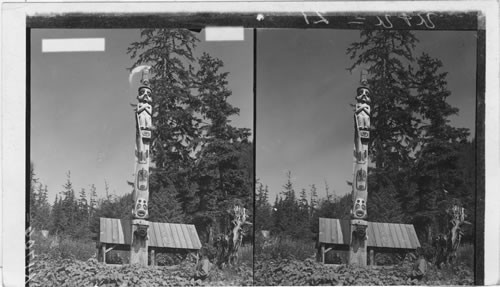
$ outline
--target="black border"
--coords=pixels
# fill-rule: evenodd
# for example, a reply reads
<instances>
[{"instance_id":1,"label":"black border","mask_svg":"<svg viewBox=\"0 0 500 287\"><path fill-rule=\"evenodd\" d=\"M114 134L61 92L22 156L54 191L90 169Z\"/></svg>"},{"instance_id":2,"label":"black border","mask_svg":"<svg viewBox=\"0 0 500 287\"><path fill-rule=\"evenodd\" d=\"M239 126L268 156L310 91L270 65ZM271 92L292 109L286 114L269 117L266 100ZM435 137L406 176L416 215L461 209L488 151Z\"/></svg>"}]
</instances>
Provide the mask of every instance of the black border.
<instances>
[{"instance_id":1,"label":"black border","mask_svg":"<svg viewBox=\"0 0 500 287\"><path fill-rule=\"evenodd\" d=\"M27 27L36 28L139 28L156 28L161 27L178 28L201 29L207 26L242 26L246 28L287 28L342 29L384 29L382 25L377 25L382 21L389 25L385 17L389 17L391 29L408 30L477 30L478 22L477 11L461 12L441 12L431 13L431 21L435 28L430 28L424 24L417 25L422 21L418 15L425 17L428 12L397 12L386 13L376 12L363 12L329 13L318 14L314 12L261 13L265 18L259 21L256 17L257 13L210 13L152 13L130 14L96 13L91 14L81 13L69 13L62 15L39 15L27 17ZM403 14L412 17L409 27L403 18Z\"/></svg>"},{"instance_id":2,"label":"black border","mask_svg":"<svg viewBox=\"0 0 500 287\"><path fill-rule=\"evenodd\" d=\"M257 113L256 115L257 93L257 56L257 30L255 27L252 32L253 38L253 152L253 176L254 174L253 183L253 223L253 245L252 252L253 250L252 267L252 283L255 287L255 280L254 282L255 274L255 256L256 252L255 248L256 232L255 226L256 210L256 186L257 182L256 165L256 149L257 147L256 142L257 134L256 125L256 121Z\"/></svg>"},{"instance_id":3,"label":"black border","mask_svg":"<svg viewBox=\"0 0 500 287\"><path fill-rule=\"evenodd\" d=\"M26 165L25 169L26 175L26 185L25 208L25 232L27 231L30 226L30 191L31 183L30 179L31 169L30 143L31 127L31 29L26 27L26 94L26 109L25 113L26 127L26 140L25 144L26 152L25 150L26 156L25 161ZM29 249L25 248L25 280L27 286L29 284L26 281L29 277L29 268L28 268L30 261ZM26 246L30 239L28 233L25 233L25 246Z\"/></svg>"},{"instance_id":4,"label":"black border","mask_svg":"<svg viewBox=\"0 0 500 287\"><path fill-rule=\"evenodd\" d=\"M168 13L156 14L152 13L134 14L102 13L69 13L61 15L54 15L46 14L26 17L26 170L26 195L29 195L31 114L30 68L31 28L83 28L87 29L100 28L157 28L161 27L176 28L201 29L207 26L242 26L246 28L253 28L254 44L254 60L253 85L254 101L253 110L254 184L254 212L255 210L256 150L257 133L256 118L256 84L257 28L298 28L327 29L385 29L379 24L379 19L387 15L392 19L398 19L404 12L394 12L388 13L372 12L324 13L321 18L312 12L302 13L263 13L264 20L258 21L255 13ZM393 21L390 29L411 30L452 30L477 31L476 100L476 218L485 218L485 86L486 50L486 34L484 28L480 28L479 18L482 14L476 10L466 12L438 12L433 14L432 18L435 28L431 29L423 25L409 27L404 21ZM474 279L476 285L484 285L484 225L475 224L475 254ZM26 196L26 228L29 228L29 196ZM365 18L363 23L354 25L350 22L358 21L359 17ZM419 11L406 13L415 17Z\"/></svg>"},{"instance_id":5,"label":"black border","mask_svg":"<svg viewBox=\"0 0 500 287\"><path fill-rule=\"evenodd\" d=\"M484 285L484 256L485 250L484 242L485 236L484 232L485 214L485 84L486 54L486 31L483 29L478 29L477 33L476 56L476 121L475 146L476 150L475 157L476 173L475 224L475 249L474 275L476 285ZM482 222L484 224L478 224L478 217Z\"/></svg>"}]
</instances>

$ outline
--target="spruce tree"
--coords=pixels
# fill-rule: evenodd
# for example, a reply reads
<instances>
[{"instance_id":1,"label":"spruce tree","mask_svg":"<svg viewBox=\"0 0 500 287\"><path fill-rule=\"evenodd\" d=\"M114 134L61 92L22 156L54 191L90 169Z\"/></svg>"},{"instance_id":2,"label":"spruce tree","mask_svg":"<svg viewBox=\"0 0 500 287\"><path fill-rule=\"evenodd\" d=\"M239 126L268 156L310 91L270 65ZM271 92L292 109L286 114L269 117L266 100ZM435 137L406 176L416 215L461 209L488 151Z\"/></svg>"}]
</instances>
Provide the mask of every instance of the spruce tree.
<instances>
[{"instance_id":1,"label":"spruce tree","mask_svg":"<svg viewBox=\"0 0 500 287\"><path fill-rule=\"evenodd\" d=\"M268 200L268 186L264 186L262 183L258 183L256 193L255 216L255 231L266 230L270 230L272 226L272 221L268 220L272 217L272 208Z\"/></svg>"},{"instance_id":2,"label":"spruce tree","mask_svg":"<svg viewBox=\"0 0 500 287\"><path fill-rule=\"evenodd\" d=\"M361 34L361 41L351 44L347 52L354 61L350 70L360 67L367 68L370 75L369 82L372 91L370 149L371 160L376 166L370 171L369 182L368 215L371 220L389 220L397 222L402 221L413 223L421 237L429 241L438 224L437 219L441 217L444 202L443 189L455 191L461 190L466 193L465 183L460 176L462 172L459 162L461 148L468 135L467 129L451 127L448 117L457 114L458 110L450 105L446 99L452 94L447 88L446 73L442 72L442 62L426 53L414 58L414 49L418 41L412 31L396 30L363 30Z\"/></svg>"},{"instance_id":3,"label":"spruce tree","mask_svg":"<svg viewBox=\"0 0 500 287\"><path fill-rule=\"evenodd\" d=\"M152 74L151 83L153 91L153 121L155 128L152 136L151 155L156 167L152 172L150 190L152 199L158 199L151 206L161 218L175 218L195 223L200 234L208 243L217 232L223 232L225 228L225 210L238 204L250 210L253 205L253 160L253 148L248 139L250 134L248 129L236 128L231 125L229 117L239 114L239 109L229 104L228 99L231 95L227 79L228 73L223 71L223 62L204 53L197 59L193 52L199 40L193 32L185 29L143 29L141 33L141 40L131 44L127 51L135 61L132 68L141 65L151 65ZM166 214L175 209L175 213Z\"/></svg>"}]
</instances>

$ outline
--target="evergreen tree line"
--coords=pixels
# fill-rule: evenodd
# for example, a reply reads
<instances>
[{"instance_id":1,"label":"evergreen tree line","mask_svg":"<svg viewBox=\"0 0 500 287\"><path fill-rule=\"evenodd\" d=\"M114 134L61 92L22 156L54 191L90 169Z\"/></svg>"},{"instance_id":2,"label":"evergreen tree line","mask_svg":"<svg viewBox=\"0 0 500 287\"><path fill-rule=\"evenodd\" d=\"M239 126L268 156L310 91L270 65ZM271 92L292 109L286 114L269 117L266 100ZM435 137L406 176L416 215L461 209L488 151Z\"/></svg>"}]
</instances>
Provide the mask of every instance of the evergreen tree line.
<instances>
[{"instance_id":1,"label":"evergreen tree line","mask_svg":"<svg viewBox=\"0 0 500 287\"><path fill-rule=\"evenodd\" d=\"M443 63L427 53L415 55L418 39L412 31L394 30L362 30L360 34L360 41L351 44L346 51L353 61L350 71L362 68L368 70L370 87L372 91L369 155L371 163L368 179L368 215L370 221L414 224L421 242L431 242L433 237L446 231L447 222L446 209L453 204L459 204L466 209L467 220L475 224L483 224L483 218L475 218L476 191L475 186L475 161L476 139L469 140L469 129L450 126L449 117L458 114L458 109L450 105L446 99L452 94L447 87L447 73L442 71ZM315 200L316 188L313 184L310 191L311 198L308 202L303 189L297 199L288 173L286 182L272 206L267 200L268 189L262 185L257 185L256 210L257 222L261 213L267 217L262 223L256 222L256 227L295 237L310 237L317 233L318 225L317 217L348 218L351 206L350 189L343 198ZM468 228L464 240L472 240L474 228Z\"/></svg>"},{"instance_id":2,"label":"evergreen tree line","mask_svg":"<svg viewBox=\"0 0 500 287\"><path fill-rule=\"evenodd\" d=\"M228 88L228 72L223 71L224 63L219 59L213 57L207 53L195 53L198 40L196 32L184 29L143 29L139 41L130 44L127 51L133 61L132 69L140 65L151 65L151 84L153 92L153 125L151 149L152 162L151 167L149 212L151 221L195 224L202 243L211 245L215 237L229 228L230 222L227 211L237 204L248 209L250 216L253 216L253 147L250 129L233 127L230 117L239 115L239 108L232 106L227 100L233 93ZM52 206L46 205L52 214L60 213L51 228L69 235L85 234L85 230L79 228L79 221L88 218L88 227L93 232L98 232L98 217L130 218L133 203L130 194L120 197L99 199L95 204L76 197L68 177L64 190ZM88 210L87 216L77 216L81 210ZM38 207L31 209L33 217L37 217ZM93 196L89 200L97 200ZM37 191L35 197L40 197ZM89 192L95 192L95 188Z\"/></svg>"},{"instance_id":3,"label":"evergreen tree line","mask_svg":"<svg viewBox=\"0 0 500 287\"><path fill-rule=\"evenodd\" d=\"M99 217L125 218L125 213L131 210L128 200L132 200L130 194L120 197L109 195L109 185L105 182L106 197L100 199L97 194L97 189L94 184L90 185L88 191L83 187L77 195L71 179L71 174L68 170L66 182L61 186L62 188L56 196L54 202L50 204L48 198L48 188L36 176L35 168L33 163L31 163L30 182L30 203L29 207L30 225L37 230L47 230L53 235L78 239L91 239L93 235L97 235L99 231Z\"/></svg>"}]
</instances>

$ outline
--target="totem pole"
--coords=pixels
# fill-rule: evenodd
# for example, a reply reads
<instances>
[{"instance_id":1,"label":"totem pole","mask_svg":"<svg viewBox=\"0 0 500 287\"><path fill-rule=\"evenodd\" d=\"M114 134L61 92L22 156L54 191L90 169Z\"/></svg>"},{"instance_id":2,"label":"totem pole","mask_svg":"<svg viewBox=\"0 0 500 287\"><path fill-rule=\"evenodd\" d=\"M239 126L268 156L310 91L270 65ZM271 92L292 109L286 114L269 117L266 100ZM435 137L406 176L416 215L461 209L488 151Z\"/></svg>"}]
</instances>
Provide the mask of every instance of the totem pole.
<instances>
[{"instance_id":1,"label":"totem pole","mask_svg":"<svg viewBox=\"0 0 500 287\"><path fill-rule=\"evenodd\" d=\"M132 212L132 237L130 257L130 264L139 264L143 266L148 266L148 233L149 221L147 220L149 216L148 210L149 198L149 182L150 148L152 124L152 100L151 95L152 91L149 81L149 66L141 66L142 74L141 85L138 90L138 102L135 109L136 133L136 149L135 151L136 161L133 196L134 204Z\"/></svg>"},{"instance_id":2,"label":"totem pole","mask_svg":"<svg viewBox=\"0 0 500 287\"><path fill-rule=\"evenodd\" d=\"M362 266L366 266L367 262L367 238L366 233L368 225L367 218L367 197L368 189L367 185L368 165L368 147L370 132L370 97L371 92L368 86L367 77L367 73L364 69L361 73L361 85L357 89L356 101L354 119L355 128L354 139L354 175L352 187L352 196L353 204L351 212L351 222L350 226L351 232L351 237L349 257L349 264Z\"/></svg>"}]
</instances>

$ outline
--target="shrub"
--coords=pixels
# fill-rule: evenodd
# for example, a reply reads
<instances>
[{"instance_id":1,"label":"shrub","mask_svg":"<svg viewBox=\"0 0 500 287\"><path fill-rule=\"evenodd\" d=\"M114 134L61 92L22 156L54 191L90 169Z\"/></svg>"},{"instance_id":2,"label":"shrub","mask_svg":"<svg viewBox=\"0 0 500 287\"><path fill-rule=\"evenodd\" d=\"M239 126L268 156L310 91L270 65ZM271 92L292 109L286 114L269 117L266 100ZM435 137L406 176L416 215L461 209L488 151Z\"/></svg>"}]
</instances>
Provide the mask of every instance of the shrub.
<instances>
[{"instance_id":1,"label":"shrub","mask_svg":"<svg viewBox=\"0 0 500 287\"><path fill-rule=\"evenodd\" d=\"M401 255L393 253L376 253L375 256L375 262L377 266L395 265L401 262Z\"/></svg>"},{"instance_id":2,"label":"shrub","mask_svg":"<svg viewBox=\"0 0 500 287\"><path fill-rule=\"evenodd\" d=\"M84 261L95 256L97 251L95 242L90 240L75 240L64 237L52 236L44 237L39 233L35 232L32 237L34 241L34 247L35 255L41 255L45 254L55 258L66 259L75 259Z\"/></svg>"},{"instance_id":3,"label":"shrub","mask_svg":"<svg viewBox=\"0 0 500 287\"><path fill-rule=\"evenodd\" d=\"M472 268L474 267L474 258L475 254L474 247L472 244L468 243L469 244L464 244L459 247L457 251L457 255L456 262L465 264L467 267Z\"/></svg>"},{"instance_id":4,"label":"shrub","mask_svg":"<svg viewBox=\"0 0 500 287\"><path fill-rule=\"evenodd\" d=\"M122 264L126 263L119 252L115 251L111 251L106 254L106 263L111 264Z\"/></svg>"},{"instance_id":5,"label":"shrub","mask_svg":"<svg viewBox=\"0 0 500 287\"><path fill-rule=\"evenodd\" d=\"M260 257L263 259L291 259L304 260L308 258L314 257L316 253L316 249L313 242L306 240L295 240L288 237L272 237L269 239L264 241L263 239L258 239L259 241L256 245L256 254L258 258Z\"/></svg>"},{"instance_id":6,"label":"shrub","mask_svg":"<svg viewBox=\"0 0 500 287\"><path fill-rule=\"evenodd\" d=\"M149 286L153 287L168 286L198 286L202 285L215 286L246 286L252 284L252 267L244 265L230 267L223 270L213 268L209 280L203 281L193 279L195 264L187 259L177 266L163 267L164 266L146 267L135 265L112 266L99 263L93 258L86 261L81 261L73 259L66 259L54 258L45 254L38 256L32 261L33 265L32 271L30 274L30 287L47 286L65 286L69 287L80 286Z\"/></svg>"},{"instance_id":7,"label":"shrub","mask_svg":"<svg viewBox=\"0 0 500 287\"><path fill-rule=\"evenodd\" d=\"M183 252L169 252L167 253L163 252L161 253L157 253L155 257L156 257L156 265L161 266L169 266L181 264L183 262L187 259L187 254Z\"/></svg>"},{"instance_id":8,"label":"shrub","mask_svg":"<svg viewBox=\"0 0 500 287\"><path fill-rule=\"evenodd\" d=\"M240 263L245 263L251 266L253 265L253 245L249 244L247 245L241 246L239 250L238 251L238 258Z\"/></svg>"},{"instance_id":9,"label":"shrub","mask_svg":"<svg viewBox=\"0 0 500 287\"><path fill-rule=\"evenodd\" d=\"M191 274L185 270L192 270L195 266L189 263L180 266L176 269L165 269L165 267L144 267L136 265L123 265L119 267L109 266L99 263L94 259L82 261L71 259L55 259L45 255L34 258L33 265L32 279L30 286L112 286L190 286L199 285L199 282L191 281Z\"/></svg>"}]
</instances>

